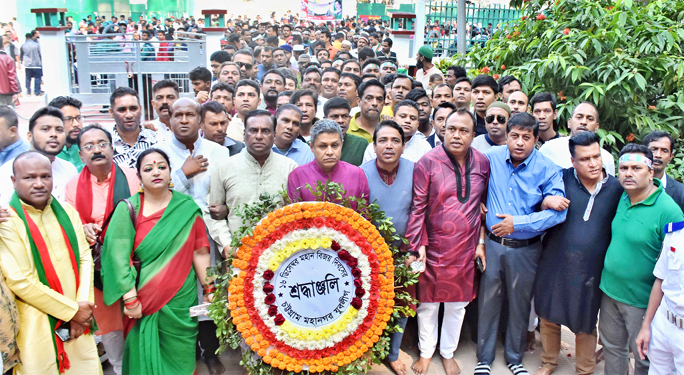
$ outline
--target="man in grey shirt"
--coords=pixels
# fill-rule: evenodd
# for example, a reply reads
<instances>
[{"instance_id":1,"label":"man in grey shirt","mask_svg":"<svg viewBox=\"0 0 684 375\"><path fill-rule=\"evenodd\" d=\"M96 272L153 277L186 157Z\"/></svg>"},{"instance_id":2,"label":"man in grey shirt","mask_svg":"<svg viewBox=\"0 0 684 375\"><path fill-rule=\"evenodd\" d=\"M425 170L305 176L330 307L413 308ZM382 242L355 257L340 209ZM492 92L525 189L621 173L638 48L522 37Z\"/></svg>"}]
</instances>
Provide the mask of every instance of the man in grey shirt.
<instances>
[{"instance_id":1,"label":"man in grey shirt","mask_svg":"<svg viewBox=\"0 0 684 375\"><path fill-rule=\"evenodd\" d=\"M42 61L39 42L38 41L40 34L38 30L32 30L30 34L27 34L26 42L21 46L20 57L26 69L26 86L27 94L31 96L31 78L34 78L34 94L37 96L42 94L41 88L42 68Z\"/></svg>"}]
</instances>

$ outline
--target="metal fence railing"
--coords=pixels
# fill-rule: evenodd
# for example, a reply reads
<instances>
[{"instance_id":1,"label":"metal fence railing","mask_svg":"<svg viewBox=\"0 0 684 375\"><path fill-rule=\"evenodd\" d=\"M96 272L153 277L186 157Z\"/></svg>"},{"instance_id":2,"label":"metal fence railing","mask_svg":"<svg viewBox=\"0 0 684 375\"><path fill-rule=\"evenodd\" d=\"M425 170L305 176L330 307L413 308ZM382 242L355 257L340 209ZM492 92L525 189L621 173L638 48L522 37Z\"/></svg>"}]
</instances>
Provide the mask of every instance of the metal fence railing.
<instances>
[{"instance_id":1,"label":"metal fence railing","mask_svg":"<svg viewBox=\"0 0 684 375\"><path fill-rule=\"evenodd\" d=\"M426 3L426 21L429 30L424 42L432 47L436 56L445 57L451 56L457 52L457 1L437 1L433 0ZM497 4L485 6L481 6L477 4L466 4L466 30L467 50L474 44L484 44L491 36L508 22L516 20L521 16L521 12L516 9L501 6Z\"/></svg>"},{"instance_id":2,"label":"metal fence railing","mask_svg":"<svg viewBox=\"0 0 684 375\"><path fill-rule=\"evenodd\" d=\"M68 36L66 42L68 50L70 90L70 95L82 101L85 106L108 106L111 93L118 87L127 86L138 91L145 118L153 118L152 109L148 107L152 96L151 88L156 82L163 79L171 79L178 82L181 96L190 96L193 92L187 76L189 71L196 67L206 65L206 38L205 34L179 33L177 39L169 41L147 40L149 41L121 39L120 34L113 38L96 38L88 36Z\"/></svg>"}]
</instances>

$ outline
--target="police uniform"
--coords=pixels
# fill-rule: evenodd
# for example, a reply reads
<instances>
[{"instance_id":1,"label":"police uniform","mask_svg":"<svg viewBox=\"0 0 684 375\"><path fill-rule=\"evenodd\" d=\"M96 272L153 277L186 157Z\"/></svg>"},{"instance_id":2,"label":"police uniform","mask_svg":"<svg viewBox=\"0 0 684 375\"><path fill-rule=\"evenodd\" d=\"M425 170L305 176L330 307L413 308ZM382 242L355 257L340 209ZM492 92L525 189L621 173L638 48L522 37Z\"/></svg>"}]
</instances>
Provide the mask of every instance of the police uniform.
<instances>
[{"instance_id":1,"label":"police uniform","mask_svg":"<svg viewBox=\"0 0 684 375\"><path fill-rule=\"evenodd\" d=\"M669 223L665 229L666 236L663 243L663 248L654 270L654 275L658 278L663 280L662 285L663 297L651 325L651 338L648 350L650 365L649 375L684 375L684 229L684 222Z\"/></svg>"}]
</instances>

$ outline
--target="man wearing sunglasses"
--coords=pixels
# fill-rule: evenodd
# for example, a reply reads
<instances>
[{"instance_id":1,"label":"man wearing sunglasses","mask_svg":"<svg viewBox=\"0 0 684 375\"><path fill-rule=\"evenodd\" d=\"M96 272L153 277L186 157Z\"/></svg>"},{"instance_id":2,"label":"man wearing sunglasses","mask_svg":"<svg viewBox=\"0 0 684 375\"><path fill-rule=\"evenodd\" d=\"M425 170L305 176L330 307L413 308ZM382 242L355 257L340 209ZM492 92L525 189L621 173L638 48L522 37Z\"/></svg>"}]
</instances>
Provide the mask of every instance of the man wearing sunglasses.
<instances>
[{"instance_id":1,"label":"man wearing sunglasses","mask_svg":"<svg viewBox=\"0 0 684 375\"><path fill-rule=\"evenodd\" d=\"M253 55L250 51L243 49L237 51L233 57L233 61L240 67L241 77L250 79L255 80L257 72L254 68L254 59Z\"/></svg>"},{"instance_id":2,"label":"man wearing sunglasses","mask_svg":"<svg viewBox=\"0 0 684 375\"><path fill-rule=\"evenodd\" d=\"M485 119L485 124L487 133L477 136L472 143L472 147L479 151L484 152L492 147L506 144L506 128L511 112L510 107L502 102L498 101L494 101L487 109Z\"/></svg>"}]
</instances>

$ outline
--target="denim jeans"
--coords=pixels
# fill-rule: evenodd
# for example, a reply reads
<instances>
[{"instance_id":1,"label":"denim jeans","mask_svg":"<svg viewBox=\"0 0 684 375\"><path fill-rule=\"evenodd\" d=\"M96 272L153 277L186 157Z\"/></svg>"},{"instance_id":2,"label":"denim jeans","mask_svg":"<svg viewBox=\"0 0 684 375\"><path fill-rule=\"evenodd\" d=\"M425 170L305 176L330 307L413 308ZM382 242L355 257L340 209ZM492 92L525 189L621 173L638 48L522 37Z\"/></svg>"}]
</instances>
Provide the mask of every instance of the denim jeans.
<instances>
[{"instance_id":1,"label":"denim jeans","mask_svg":"<svg viewBox=\"0 0 684 375\"><path fill-rule=\"evenodd\" d=\"M408 317L404 317L399 320L398 325L402 328L402 332L394 332L390 334L390 347L389 352L387 357L390 362L393 362L398 360L400 348L403 336L403 330L405 329L407 322Z\"/></svg>"},{"instance_id":2,"label":"denim jeans","mask_svg":"<svg viewBox=\"0 0 684 375\"><path fill-rule=\"evenodd\" d=\"M34 89L33 93L37 95L41 92L41 88L42 68L25 68L26 80L26 86L27 94L31 95L31 78L34 78Z\"/></svg>"}]
</instances>

